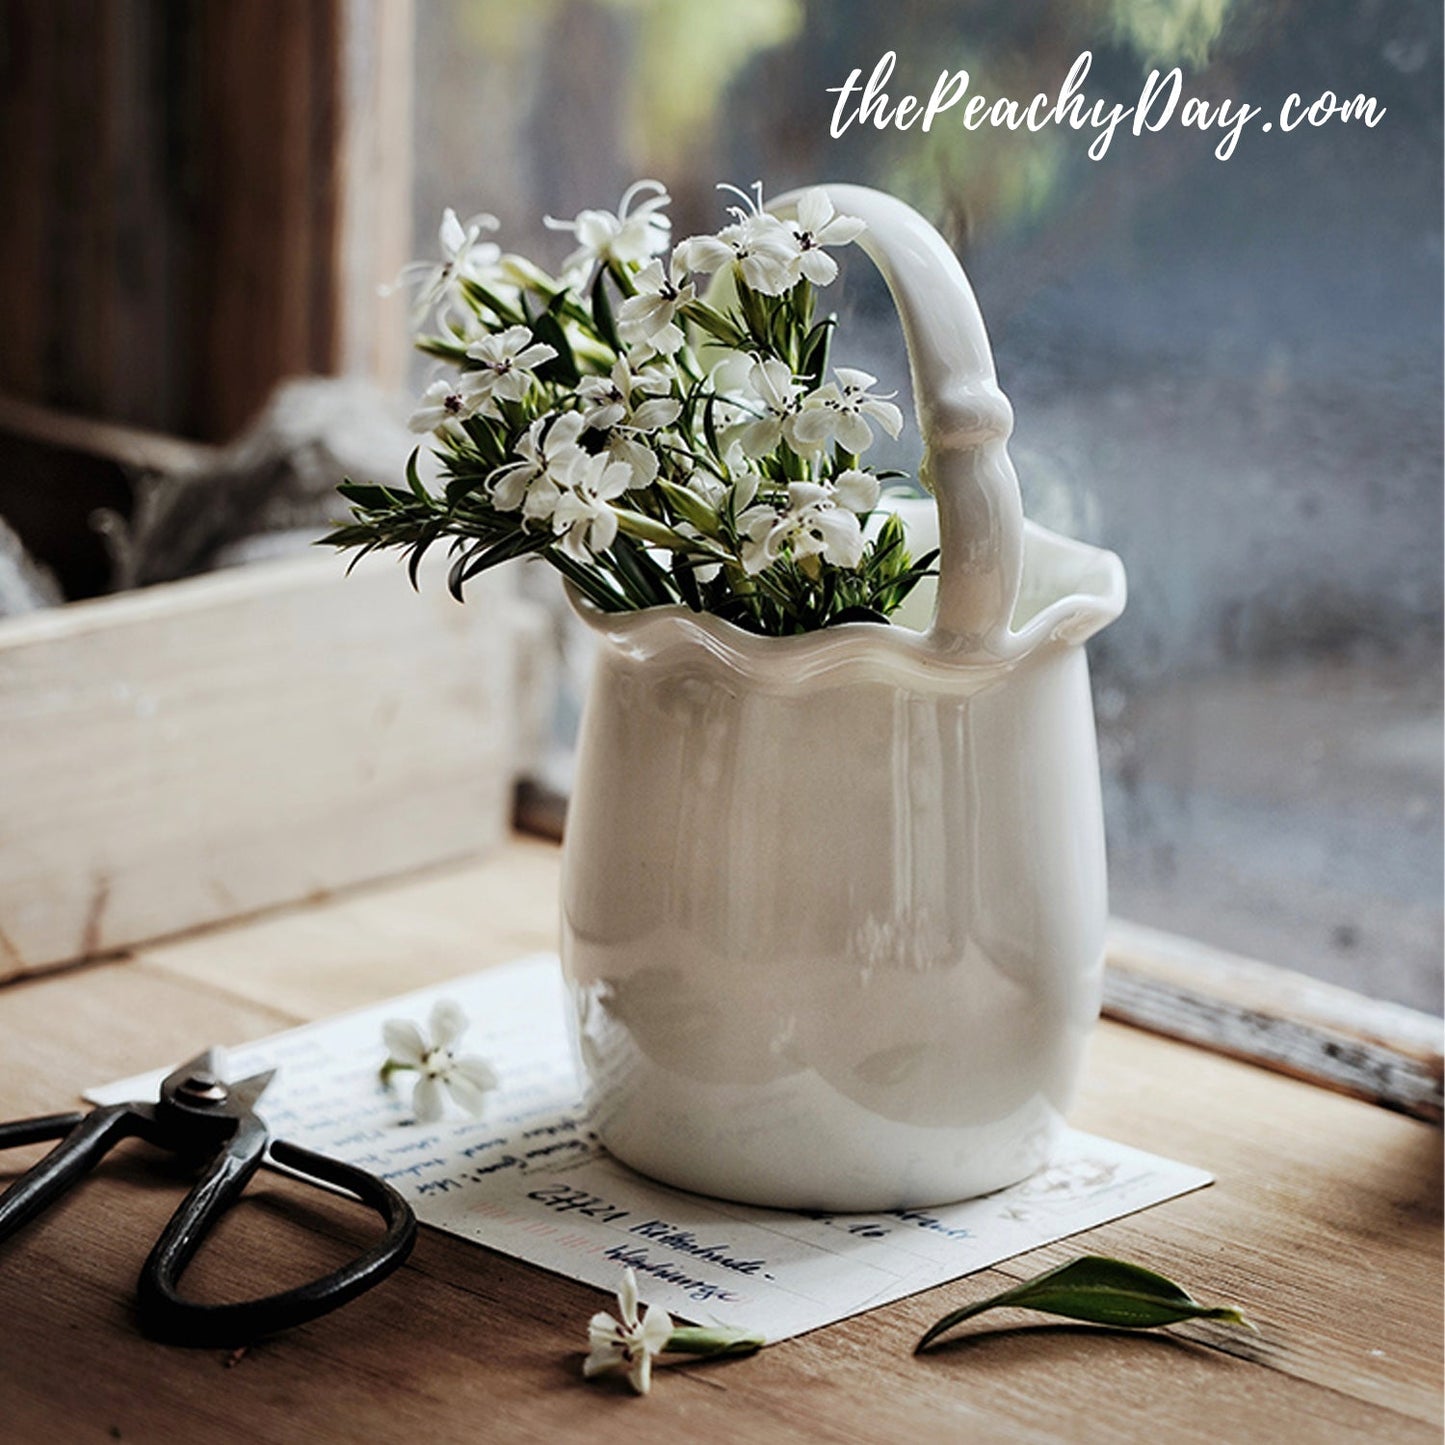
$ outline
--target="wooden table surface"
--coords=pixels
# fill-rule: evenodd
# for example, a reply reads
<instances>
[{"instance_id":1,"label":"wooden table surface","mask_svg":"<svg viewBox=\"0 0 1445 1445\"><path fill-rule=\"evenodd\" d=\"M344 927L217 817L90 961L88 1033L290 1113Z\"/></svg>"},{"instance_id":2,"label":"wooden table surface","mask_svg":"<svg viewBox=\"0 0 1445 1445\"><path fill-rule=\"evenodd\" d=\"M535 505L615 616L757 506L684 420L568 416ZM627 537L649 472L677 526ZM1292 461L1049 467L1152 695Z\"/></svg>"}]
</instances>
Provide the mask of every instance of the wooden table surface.
<instances>
[{"instance_id":1,"label":"wooden table surface","mask_svg":"<svg viewBox=\"0 0 1445 1445\"><path fill-rule=\"evenodd\" d=\"M587 1317L607 1302L599 1292L428 1229L403 1272L340 1312L232 1356L156 1346L136 1334L129 1311L136 1272L183 1183L138 1145L126 1146L87 1184L0 1248L0 1442L54 1445L93 1440L170 1441L649 1441L711 1436L743 1441L1438 1441L1441 1437L1441 1132L1435 1127L1195 1048L1106 1022L1096 1036L1076 1124L1212 1170L1214 1186L740 1361L666 1367L646 1399L580 1379ZM550 844L515 842L486 861L180 940L0 990L0 1119L64 1109L84 1087L220 1043L235 1043L554 944L557 854ZM968 1340L918 1359L909 1352L920 1331L947 1309L1084 1251L1119 1255L1162 1270L1203 1296L1238 1302L1262 1329L1258 1338L1207 1324L1133 1335L1003 1313L974 1322ZM187 1282L201 1299L260 1293L331 1266L368 1234L367 1215L264 1174L195 1264ZM12 1170L37 1151L17 1151L0 1162Z\"/></svg>"}]
</instances>

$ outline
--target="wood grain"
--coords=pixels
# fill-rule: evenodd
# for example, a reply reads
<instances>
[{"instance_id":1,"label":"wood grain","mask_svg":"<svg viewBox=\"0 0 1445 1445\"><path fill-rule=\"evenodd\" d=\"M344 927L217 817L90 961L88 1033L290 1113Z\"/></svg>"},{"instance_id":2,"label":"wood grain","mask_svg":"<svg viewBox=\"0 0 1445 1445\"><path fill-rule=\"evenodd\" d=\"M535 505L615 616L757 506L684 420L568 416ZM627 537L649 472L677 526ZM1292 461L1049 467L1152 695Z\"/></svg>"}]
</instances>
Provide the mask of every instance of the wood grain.
<instances>
[{"instance_id":1,"label":"wood grain","mask_svg":"<svg viewBox=\"0 0 1445 1445\"><path fill-rule=\"evenodd\" d=\"M481 851L507 829L513 769L513 659L505 579L482 579L487 589L461 609L435 584L410 597L403 573L387 559L375 559L344 580L338 558L317 556L203 577L8 620L0 630L0 931L0 976L121 948L151 938Z\"/></svg>"},{"instance_id":2,"label":"wood grain","mask_svg":"<svg viewBox=\"0 0 1445 1445\"><path fill-rule=\"evenodd\" d=\"M25 1326L0 1331L0 1436L24 1444L76 1439L263 1441L389 1439L654 1441L717 1436L737 1441L1299 1441L1434 1441L1440 1439L1440 1133L1426 1124L1183 1044L1108 1022L1098 1032L1077 1123L1214 1170L1215 1186L933 1291L730 1363L666 1368L646 1401L579 1379L586 1317L605 1302L598 1292L429 1230L401 1275L337 1315L255 1347L229 1370L221 1353L166 1350L135 1335L128 1314L133 1277L179 1186L138 1154L119 1159L51 1215L0 1249L0 1312ZM189 1052L206 1041L231 1042L553 943L557 852L535 842L512 845L493 859L140 951L133 960L12 985L0 997L0 1116L58 1107L83 1086ZM1083 1250L1117 1253L1162 1268L1203 1294L1238 1301L1262 1328L1258 1339L1204 1324L1138 1337L1008 1315L977 1321L959 1343L920 1359L908 1353L921 1330L946 1309ZM198 1263L195 1290L206 1298L277 1283L329 1262L361 1237L356 1211L268 1180Z\"/></svg>"},{"instance_id":3,"label":"wood grain","mask_svg":"<svg viewBox=\"0 0 1445 1445\"><path fill-rule=\"evenodd\" d=\"M1442 1020L1400 1005L1367 999L1346 989L1116 918L1110 927L1103 1011L1109 1016L1273 1067L1283 1072L1438 1123L1442 1115Z\"/></svg>"}]
</instances>

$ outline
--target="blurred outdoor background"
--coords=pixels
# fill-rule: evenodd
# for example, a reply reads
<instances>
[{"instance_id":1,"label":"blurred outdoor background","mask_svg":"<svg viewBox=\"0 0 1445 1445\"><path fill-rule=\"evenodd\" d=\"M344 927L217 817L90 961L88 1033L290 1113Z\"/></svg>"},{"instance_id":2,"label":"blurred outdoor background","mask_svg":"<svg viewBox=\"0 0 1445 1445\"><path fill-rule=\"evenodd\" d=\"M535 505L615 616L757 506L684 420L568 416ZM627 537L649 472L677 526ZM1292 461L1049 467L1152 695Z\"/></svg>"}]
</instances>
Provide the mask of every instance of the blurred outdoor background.
<instances>
[{"instance_id":1,"label":"blurred outdoor background","mask_svg":"<svg viewBox=\"0 0 1445 1445\"><path fill-rule=\"evenodd\" d=\"M1436 1013L1441 1007L1442 13L1436 0L861 0L235 0L4 2L0 140L47 117L43 146L2 148L9 225L0 229L0 391L61 411L219 443L235 435L282 376L316 371L372 377L399 412L429 370L406 353L404 303L375 296L406 255L433 256L441 208L497 214L504 246L556 263L571 243L540 220L615 203L631 179L654 175L671 189L677 238L724 221L716 180L781 190L830 178L881 186L918 206L955 244L973 281L1018 420L1013 450L1030 516L1122 554L1132 589L1126 616L1092 644L1115 912ZM1118 134L1102 162L1086 158L1089 133L965 131L952 111L927 135L861 127L830 139L831 87L890 49L900 57L889 89L928 92L940 70L968 69L974 91L1021 100L1056 90L1080 50L1095 53L1086 94L1132 105L1150 68L1183 67L1187 93L1247 100L1272 117L1287 94L1373 95L1388 111L1381 124L1246 132L1228 163L1213 157L1217 138L1172 125L1157 135ZM855 255L841 285L842 355L906 394L906 362L886 293ZM9 509L54 548L55 519L11 485ZM890 460L916 466L908 430Z\"/></svg>"}]
</instances>

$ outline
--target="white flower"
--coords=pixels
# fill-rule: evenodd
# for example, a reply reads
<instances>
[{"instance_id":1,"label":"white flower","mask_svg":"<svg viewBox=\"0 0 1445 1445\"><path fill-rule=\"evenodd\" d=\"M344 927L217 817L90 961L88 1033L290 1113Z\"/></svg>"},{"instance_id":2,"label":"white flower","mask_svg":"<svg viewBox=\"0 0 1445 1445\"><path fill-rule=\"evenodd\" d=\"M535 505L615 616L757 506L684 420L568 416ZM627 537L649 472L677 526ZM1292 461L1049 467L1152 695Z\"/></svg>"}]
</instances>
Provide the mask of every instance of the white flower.
<instances>
[{"instance_id":1,"label":"white flower","mask_svg":"<svg viewBox=\"0 0 1445 1445\"><path fill-rule=\"evenodd\" d=\"M687 268L680 261L675 251L665 272L661 259L650 259L634 277L636 294L624 301L618 314L618 336L627 345L645 343L658 353L671 355L684 343L685 335L674 319L677 311L695 299L695 288L686 279Z\"/></svg>"},{"instance_id":2,"label":"white flower","mask_svg":"<svg viewBox=\"0 0 1445 1445\"><path fill-rule=\"evenodd\" d=\"M618 532L617 512L609 503L633 485L633 470L627 463L616 461L606 452L591 456L580 452L564 469L566 488L553 509L551 520L554 533L561 538L560 549L576 561L587 563L594 560L594 556L610 547Z\"/></svg>"},{"instance_id":3,"label":"white flower","mask_svg":"<svg viewBox=\"0 0 1445 1445\"><path fill-rule=\"evenodd\" d=\"M532 369L555 357L556 349L545 343L532 344L532 333L527 327L518 325L480 339L467 348L466 356L478 366L462 374L461 385L468 395L489 401L493 397L516 402L523 401L536 381Z\"/></svg>"},{"instance_id":4,"label":"white flower","mask_svg":"<svg viewBox=\"0 0 1445 1445\"><path fill-rule=\"evenodd\" d=\"M421 433L434 431L450 422L463 420L485 409L485 398L464 391L460 378L442 378L430 384L424 392L418 407L409 418L408 425L413 432Z\"/></svg>"},{"instance_id":5,"label":"white flower","mask_svg":"<svg viewBox=\"0 0 1445 1445\"><path fill-rule=\"evenodd\" d=\"M680 403L666 395L672 388L672 377L660 367L648 367L634 371L625 358L618 358L607 376L584 377L577 388L583 403L583 415L590 429L605 430L622 424L641 431L655 431L674 422L681 411Z\"/></svg>"},{"instance_id":6,"label":"white flower","mask_svg":"<svg viewBox=\"0 0 1445 1445\"><path fill-rule=\"evenodd\" d=\"M776 296L788 291L796 281L795 266L797 249L784 224L775 217L764 213L743 217L715 234L687 238L677 246L676 254L687 270L709 274L733 265L741 280L753 290L765 295Z\"/></svg>"},{"instance_id":7,"label":"white flower","mask_svg":"<svg viewBox=\"0 0 1445 1445\"><path fill-rule=\"evenodd\" d=\"M729 207L736 221L715 234L687 238L675 249L674 258L684 269L710 274L732 265L739 279L752 289L766 295L782 295L797 282L799 247L785 223L762 207L761 182L757 182L752 195L736 187L724 184L718 188L731 191L743 200L747 207Z\"/></svg>"},{"instance_id":8,"label":"white flower","mask_svg":"<svg viewBox=\"0 0 1445 1445\"><path fill-rule=\"evenodd\" d=\"M583 402L583 415L587 428L606 433L607 450L613 460L626 463L632 470L632 486L647 486L660 470L656 454L641 438L671 425L681 412L681 403L666 394L672 388L672 376L660 367L633 369L626 358L618 358L607 377L586 377L579 384L578 393Z\"/></svg>"},{"instance_id":9,"label":"white flower","mask_svg":"<svg viewBox=\"0 0 1445 1445\"><path fill-rule=\"evenodd\" d=\"M585 456L578 443L585 424L580 413L568 412L537 418L517 444L516 451L521 460L497 469L489 476L488 485L493 505L500 510L511 511L520 507L526 520L548 520L562 494L562 479L574 463Z\"/></svg>"},{"instance_id":10,"label":"white flower","mask_svg":"<svg viewBox=\"0 0 1445 1445\"><path fill-rule=\"evenodd\" d=\"M489 1062L478 1056L457 1056L452 1049L468 1028L468 1020L458 1005L450 1000L439 1000L433 1007L429 1018L430 1041L411 1020L392 1019L383 1023L383 1037L390 1055L383 1069L383 1079L398 1070L419 1072L411 1103L417 1123L432 1123L440 1120L444 1112L443 1085L458 1105L475 1116L484 1112L486 1092L497 1087L498 1079Z\"/></svg>"},{"instance_id":11,"label":"white flower","mask_svg":"<svg viewBox=\"0 0 1445 1445\"><path fill-rule=\"evenodd\" d=\"M650 1388L653 1357L665 1350L673 1332L673 1322L666 1312L650 1305L643 1320L638 1319L638 1290L634 1270L627 1266L617 1297L621 1321L605 1311L596 1313L589 1322L589 1352L582 1369L588 1380L604 1374L625 1372L634 1391L645 1395Z\"/></svg>"},{"instance_id":12,"label":"white flower","mask_svg":"<svg viewBox=\"0 0 1445 1445\"><path fill-rule=\"evenodd\" d=\"M572 231L579 244L564 262L564 271L576 271L597 261L635 265L666 250L671 224L663 210L671 201L664 185L656 180L638 180L623 194L617 213L593 209L582 210L571 222L545 216L544 223L549 229ZM633 210L632 205L637 197L648 192L652 193Z\"/></svg>"},{"instance_id":13,"label":"white flower","mask_svg":"<svg viewBox=\"0 0 1445 1445\"><path fill-rule=\"evenodd\" d=\"M420 325L434 309L443 318L451 311L467 317L470 313L458 304L462 296L462 282L468 279L485 285L500 257L500 248L494 243L479 240L483 231L496 230L499 224L494 216L482 214L472 217L463 225L450 207L444 211L439 231L441 262L414 262L404 267L398 278L398 284L418 283L413 316L414 324Z\"/></svg>"},{"instance_id":14,"label":"white flower","mask_svg":"<svg viewBox=\"0 0 1445 1445\"><path fill-rule=\"evenodd\" d=\"M803 388L794 381L786 364L778 359L755 360L748 374L748 392L761 405L763 414L741 426L736 440L747 457L760 457L772 452L783 439L799 453L814 449L799 433L797 427L803 402Z\"/></svg>"},{"instance_id":15,"label":"white flower","mask_svg":"<svg viewBox=\"0 0 1445 1445\"><path fill-rule=\"evenodd\" d=\"M813 188L803 193L796 207L796 223L789 228L797 253L796 265L800 274L818 286L825 286L836 278L838 268L836 262L821 249L825 246L836 246L850 243L867 228L861 219L836 214L826 191L821 188Z\"/></svg>"},{"instance_id":16,"label":"white flower","mask_svg":"<svg viewBox=\"0 0 1445 1445\"><path fill-rule=\"evenodd\" d=\"M875 474L852 467L840 473L833 483L832 499L840 506L860 515L870 513L878 504L881 488L879 479Z\"/></svg>"},{"instance_id":17,"label":"white flower","mask_svg":"<svg viewBox=\"0 0 1445 1445\"><path fill-rule=\"evenodd\" d=\"M827 482L794 482L789 485L787 507L781 511L765 504L748 509L737 521L744 538L741 554L745 571L756 574L776 562L787 549L796 561L815 555L840 567L856 568L862 559L864 540L858 516L877 503L879 488L877 477L853 468L840 474L835 485Z\"/></svg>"},{"instance_id":18,"label":"white flower","mask_svg":"<svg viewBox=\"0 0 1445 1445\"><path fill-rule=\"evenodd\" d=\"M868 449L874 438L867 418L872 418L892 437L898 437L902 424L902 412L887 397L872 395L869 389L877 379L863 371L850 368L835 368L835 380L819 388L806 399L794 429L799 441L806 447L819 448L836 440L846 452L856 455Z\"/></svg>"}]
</instances>

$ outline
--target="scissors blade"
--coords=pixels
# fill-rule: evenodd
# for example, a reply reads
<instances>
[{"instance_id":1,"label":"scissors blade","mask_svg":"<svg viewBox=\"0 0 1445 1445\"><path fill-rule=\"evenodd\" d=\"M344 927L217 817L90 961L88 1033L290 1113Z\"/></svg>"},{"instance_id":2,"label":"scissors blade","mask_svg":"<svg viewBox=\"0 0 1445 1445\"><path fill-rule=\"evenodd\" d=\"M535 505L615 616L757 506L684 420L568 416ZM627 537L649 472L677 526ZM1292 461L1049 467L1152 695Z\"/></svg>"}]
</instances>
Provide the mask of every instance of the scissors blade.
<instances>
[{"instance_id":1,"label":"scissors blade","mask_svg":"<svg viewBox=\"0 0 1445 1445\"><path fill-rule=\"evenodd\" d=\"M225 1065L225 1053L221 1048L212 1046L178 1067L162 1082L161 1090L163 1097L175 1093L187 1080L200 1079L215 1083L220 1082Z\"/></svg>"},{"instance_id":2,"label":"scissors blade","mask_svg":"<svg viewBox=\"0 0 1445 1445\"><path fill-rule=\"evenodd\" d=\"M252 1108L274 1078L276 1070L272 1069L249 1077L228 1085L227 1089L232 1103L248 1109Z\"/></svg>"}]
</instances>

